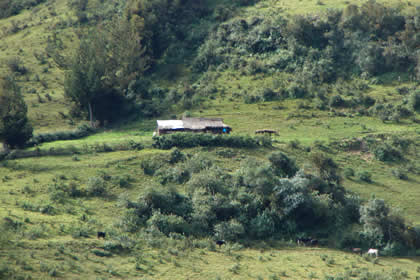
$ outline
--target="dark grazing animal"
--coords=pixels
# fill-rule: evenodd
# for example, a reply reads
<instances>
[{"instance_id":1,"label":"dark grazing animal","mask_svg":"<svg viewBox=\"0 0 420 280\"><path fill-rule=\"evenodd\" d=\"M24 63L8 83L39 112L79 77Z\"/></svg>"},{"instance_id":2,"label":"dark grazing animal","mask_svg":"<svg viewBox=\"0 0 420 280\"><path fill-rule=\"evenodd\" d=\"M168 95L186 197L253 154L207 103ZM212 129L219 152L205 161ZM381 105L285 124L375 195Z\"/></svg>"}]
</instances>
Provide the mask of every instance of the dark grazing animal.
<instances>
[{"instance_id":1,"label":"dark grazing animal","mask_svg":"<svg viewBox=\"0 0 420 280\"><path fill-rule=\"evenodd\" d=\"M274 130L268 129L259 129L261 130L257 130L256 129L255 134L266 134L273 135L271 134L278 135L278 132Z\"/></svg>"},{"instance_id":2,"label":"dark grazing animal","mask_svg":"<svg viewBox=\"0 0 420 280\"><path fill-rule=\"evenodd\" d=\"M216 245L218 245L220 249L221 245L223 245L227 243L223 240L217 240L216 243Z\"/></svg>"},{"instance_id":3,"label":"dark grazing animal","mask_svg":"<svg viewBox=\"0 0 420 280\"><path fill-rule=\"evenodd\" d=\"M106 232L104 232L98 231L97 233L97 237L98 239L103 238L104 240L106 236Z\"/></svg>"},{"instance_id":4,"label":"dark grazing animal","mask_svg":"<svg viewBox=\"0 0 420 280\"><path fill-rule=\"evenodd\" d=\"M360 248L353 248L351 249L353 253L359 254L362 255L362 249Z\"/></svg>"},{"instance_id":5,"label":"dark grazing animal","mask_svg":"<svg viewBox=\"0 0 420 280\"><path fill-rule=\"evenodd\" d=\"M304 237L302 238L297 238L296 241L298 245L302 245L306 246L308 245L313 246L317 246L319 243L320 242L316 239L314 239L310 237L308 238Z\"/></svg>"},{"instance_id":6,"label":"dark grazing animal","mask_svg":"<svg viewBox=\"0 0 420 280\"><path fill-rule=\"evenodd\" d=\"M311 239L310 244L312 246L317 246L319 242L318 241L317 239Z\"/></svg>"},{"instance_id":7,"label":"dark grazing animal","mask_svg":"<svg viewBox=\"0 0 420 280\"><path fill-rule=\"evenodd\" d=\"M303 237L304 238L297 238L296 241L298 245L305 245L305 247L308 243L309 245L312 239L311 238L307 238Z\"/></svg>"}]
</instances>

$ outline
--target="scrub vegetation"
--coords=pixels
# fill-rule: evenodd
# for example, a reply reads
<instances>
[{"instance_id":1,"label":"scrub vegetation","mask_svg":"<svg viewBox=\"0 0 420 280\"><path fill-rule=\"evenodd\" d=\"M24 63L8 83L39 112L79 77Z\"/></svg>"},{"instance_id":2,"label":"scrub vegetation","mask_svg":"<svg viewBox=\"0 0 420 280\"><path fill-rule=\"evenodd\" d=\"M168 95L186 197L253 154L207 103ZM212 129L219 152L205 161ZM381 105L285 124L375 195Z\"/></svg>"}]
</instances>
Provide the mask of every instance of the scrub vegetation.
<instances>
[{"instance_id":1,"label":"scrub vegetation","mask_svg":"<svg viewBox=\"0 0 420 280\"><path fill-rule=\"evenodd\" d=\"M361 1L185 0L181 1L159 0L0 0L0 140L3 146L0 152L0 279L410 279L420 279L420 136L420 1ZM158 119L177 119L183 117L221 117L234 131L229 135L179 133L152 137ZM379 249L379 258L353 253L351 248ZM254 136L255 130L277 130L277 135ZM298 240L313 240L311 247L297 244ZM216 240L225 240L225 245L217 246Z\"/></svg>"}]
</instances>

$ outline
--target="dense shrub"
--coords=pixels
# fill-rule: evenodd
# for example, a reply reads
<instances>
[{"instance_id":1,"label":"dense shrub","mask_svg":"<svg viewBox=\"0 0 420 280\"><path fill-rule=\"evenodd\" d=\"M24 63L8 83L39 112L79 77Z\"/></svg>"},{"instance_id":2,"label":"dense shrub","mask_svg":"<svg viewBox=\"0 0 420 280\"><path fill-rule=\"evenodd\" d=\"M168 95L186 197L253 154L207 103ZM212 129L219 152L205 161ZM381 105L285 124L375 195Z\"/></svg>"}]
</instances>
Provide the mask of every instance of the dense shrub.
<instances>
[{"instance_id":1,"label":"dense shrub","mask_svg":"<svg viewBox=\"0 0 420 280\"><path fill-rule=\"evenodd\" d=\"M276 100L279 96L280 95L273 90L273 89L265 87L266 88L258 89L257 89L254 96L255 102L251 102L249 99L248 101L245 99L246 104L247 103L255 103L259 101L259 100L266 101L271 101ZM246 95L245 97L246 98L251 98Z\"/></svg>"},{"instance_id":2,"label":"dense shrub","mask_svg":"<svg viewBox=\"0 0 420 280\"><path fill-rule=\"evenodd\" d=\"M298 170L298 168L294 160L289 158L288 156L281 152L275 152L271 154L270 154L268 158L272 165L277 176L284 177L292 177L295 175Z\"/></svg>"},{"instance_id":3,"label":"dense shrub","mask_svg":"<svg viewBox=\"0 0 420 280\"><path fill-rule=\"evenodd\" d=\"M107 184L105 180L100 177L89 177L86 185L86 189L87 195L92 196L103 196L106 194L107 190Z\"/></svg>"},{"instance_id":4,"label":"dense shrub","mask_svg":"<svg viewBox=\"0 0 420 280\"><path fill-rule=\"evenodd\" d=\"M341 177L339 173L339 168L336 162L331 158L322 153L313 153L311 156L311 161L313 165L316 169L318 171L319 177L327 181L328 182L332 182L339 183L341 179Z\"/></svg>"},{"instance_id":5,"label":"dense shrub","mask_svg":"<svg viewBox=\"0 0 420 280\"><path fill-rule=\"evenodd\" d=\"M257 216L250 221L250 231L253 236L258 239L262 239L267 238L271 236L275 233L275 225L276 227L274 220L268 211L266 210L261 214Z\"/></svg>"},{"instance_id":6,"label":"dense shrub","mask_svg":"<svg viewBox=\"0 0 420 280\"><path fill-rule=\"evenodd\" d=\"M389 145L387 144L381 144L374 148L373 152L376 158L381 161L394 161L402 159L402 156L400 152Z\"/></svg>"},{"instance_id":7,"label":"dense shrub","mask_svg":"<svg viewBox=\"0 0 420 280\"><path fill-rule=\"evenodd\" d=\"M144 174L148 175L153 176L157 170L163 166L166 162L166 159L157 157L155 157L152 159L143 160L140 165L144 172Z\"/></svg>"},{"instance_id":8,"label":"dense shrub","mask_svg":"<svg viewBox=\"0 0 420 280\"><path fill-rule=\"evenodd\" d=\"M420 90L416 90L411 93L409 97L409 103L413 110L420 112Z\"/></svg>"},{"instance_id":9,"label":"dense shrub","mask_svg":"<svg viewBox=\"0 0 420 280\"><path fill-rule=\"evenodd\" d=\"M212 26L208 19L212 17L211 8L201 2L190 0L181 2L177 1L132 0L128 5L128 17L133 18L137 18L137 21L143 23L139 27L141 33L148 53L155 59L164 58L173 63L175 59L183 59L183 54L178 50L183 49L192 50L202 43L208 31ZM206 19L201 22L200 19Z\"/></svg>"},{"instance_id":10,"label":"dense shrub","mask_svg":"<svg viewBox=\"0 0 420 280\"><path fill-rule=\"evenodd\" d=\"M181 168L181 167L176 166L174 167L161 169L154 174L158 177L161 184L173 183L182 184L189 180L190 176L190 174L189 170Z\"/></svg>"},{"instance_id":11,"label":"dense shrub","mask_svg":"<svg viewBox=\"0 0 420 280\"><path fill-rule=\"evenodd\" d=\"M94 230L92 226L88 224L83 224L79 223L81 224L76 224L72 225L70 231L72 235L73 238L87 238L94 234Z\"/></svg>"},{"instance_id":12,"label":"dense shrub","mask_svg":"<svg viewBox=\"0 0 420 280\"><path fill-rule=\"evenodd\" d=\"M41 214L53 215L57 214L57 209L53 207L53 206L49 204L39 205L33 204L29 202L25 202L22 204L22 208L27 211L38 212L43 213ZM53 199L52 199L53 201L55 200Z\"/></svg>"},{"instance_id":13,"label":"dense shrub","mask_svg":"<svg viewBox=\"0 0 420 280\"><path fill-rule=\"evenodd\" d=\"M205 44L204 44L199 48L198 53L196 57L193 62L193 69L198 72L208 71L207 70L210 65L219 65L223 60L221 56L218 51L217 41L209 39Z\"/></svg>"},{"instance_id":14,"label":"dense shrub","mask_svg":"<svg viewBox=\"0 0 420 280\"><path fill-rule=\"evenodd\" d=\"M90 252L97 256L102 257L111 257L112 255L112 253L104 250L98 249L92 249Z\"/></svg>"},{"instance_id":15,"label":"dense shrub","mask_svg":"<svg viewBox=\"0 0 420 280\"><path fill-rule=\"evenodd\" d=\"M22 60L18 57L13 57L9 59L8 59L6 63L12 73L16 73L22 75L26 74L28 71L28 70L24 65Z\"/></svg>"},{"instance_id":16,"label":"dense shrub","mask_svg":"<svg viewBox=\"0 0 420 280\"><path fill-rule=\"evenodd\" d=\"M188 217L192 211L192 207L190 199L171 188L168 191L167 189L160 191L153 189L145 193L145 195L141 197L140 202L144 202L144 204L140 203L141 209L160 210L162 214L172 214L183 217ZM146 205L146 208L142 207Z\"/></svg>"},{"instance_id":17,"label":"dense shrub","mask_svg":"<svg viewBox=\"0 0 420 280\"><path fill-rule=\"evenodd\" d=\"M358 179L365 182L371 183L372 181L372 177L371 173L370 173L367 171L361 171L356 174Z\"/></svg>"},{"instance_id":18,"label":"dense shrub","mask_svg":"<svg viewBox=\"0 0 420 280\"><path fill-rule=\"evenodd\" d=\"M329 106L332 107L345 107L346 105L346 101L339 95L334 95L333 97L332 95L329 101Z\"/></svg>"},{"instance_id":19,"label":"dense shrub","mask_svg":"<svg viewBox=\"0 0 420 280\"><path fill-rule=\"evenodd\" d=\"M355 174L354 170L351 168L347 168L345 169L344 169L343 173L346 178L349 178L354 176Z\"/></svg>"},{"instance_id":20,"label":"dense shrub","mask_svg":"<svg viewBox=\"0 0 420 280\"><path fill-rule=\"evenodd\" d=\"M388 242L382 251L382 253L386 256L402 256L407 255L408 248L402 244L398 242Z\"/></svg>"},{"instance_id":21,"label":"dense shrub","mask_svg":"<svg viewBox=\"0 0 420 280\"><path fill-rule=\"evenodd\" d=\"M386 205L384 201L380 199L373 198L364 205L360 207L360 220L363 225L363 237L368 246L382 247L386 245L386 243L390 254L401 254L401 244L412 243L409 237L407 240L407 228L402 217L393 213L390 208Z\"/></svg>"},{"instance_id":22,"label":"dense shrub","mask_svg":"<svg viewBox=\"0 0 420 280\"><path fill-rule=\"evenodd\" d=\"M189 172L194 173L198 173L204 170L211 168L213 165L213 161L207 154L201 153L196 153L190 158L185 162L184 168L188 170Z\"/></svg>"},{"instance_id":23,"label":"dense shrub","mask_svg":"<svg viewBox=\"0 0 420 280\"><path fill-rule=\"evenodd\" d=\"M88 2L88 0L71 0L67 1L68 8L72 8L79 12L82 11L86 11Z\"/></svg>"},{"instance_id":24,"label":"dense shrub","mask_svg":"<svg viewBox=\"0 0 420 280\"><path fill-rule=\"evenodd\" d=\"M175 148L176 149L173 149L170 155L169 163L172 164L178 163L179 162L185 160L185 154L182 153L179 149Z\"/></svg>"},{"instance_id":25,"label":"dense shrub","mask_svg":"<svg viewBox=\"0 0 420 280\"><path fill-rule=\"evenodd\" d=\"M130 187L132 180L133 180L130 175L121 175L119 176L113 176L112 178L112 182L119 187L123 188L127 188Z\"/></svg>"},{"instance_id":26,"label":"dense shrub","mask_svg":"<svg viewBox=\"0 0 420 280\"><path fill-rule=\"evenodd\" d=\"M234 241L242 237L242 236L245 232L244 228L242 224L235 220L229 220L231 221L223 222L219 223L215 225L214 229L215 233L215 236L217 239Z\"/></svg>"},{"instance_id":27,"label":"dense shrub","mask_svg":"<svg viewBox=\"0 0 420 280\"><path fill-rule=\"evenodd\" d=\"M286 89L286 91L288 95L288 97L293 99L302 98L307 94L307 90L306 88L302 83L292 82Z\"/></svg>"},{"instance_id":28,"label":"dense shrub","mask_svg":"<svg viewBox=\"0 0 420 280\"><path fill-rule=\"evenodd\" d=\"M135 247L136 245L136 241L130 238L128 235L124 234L117 234L119 235L112 236L112 240L108 241L105 242L103 248L104 250L117 253L121 253L124 252L129 251Z\"/></svg>"},{"instance_id":29,"label":"dense shrub","mask_svg":"<svg viewBox=\"0 0 420 280\"><path fill-rule=\"evenodd\" d=\"M258 161L252 159L248 159L242 163L241 169L239 171L240 180L243 186L247 187L250 191L262 195L267 195L272 193L273 189L276 185L278 181L278 177L275 176L274 171L271 165L262 163Z\"/></svg>"},{"instance_id":30,"label":"dense shrub","mask_svg":"<svg viewBox=\"0 0 420 280\"><path fill-rule=\"evenodd\" d=\"M167 215L163 214L156 210L148 220L147 222L147 226L152 227L156 227L161 232L165 234L165 235L169 235L171 233L189 234L189 225L182 217L171 214Z\"/></svg>"},{"instance_id":31,"label":"dense shrub","mask_svg":"<svg viewBox=\"0 0 420 280\"><path fill-rule=\"evenodd\" d=\"M392 169L391 172L393 176L401 180L407 180L408 178L408 177L405 171L401 169Z\"/></svg>"},{"instance_id":32,"label":"dense shrub","mask_svg":"<svg viewBox=\"0 0 420 280\"><path fill-rule=\"evenodd\" d=\"M191 179L187 184L187 186L192 193L196 189L200 188L205 190L209 193L213 194L218 193L226 194L226 187L229 183L229 175L225 173L221 170L217 168L213 168L209 170L204 170L197 174L194 174Z\"/></svg>"}]
</instances>

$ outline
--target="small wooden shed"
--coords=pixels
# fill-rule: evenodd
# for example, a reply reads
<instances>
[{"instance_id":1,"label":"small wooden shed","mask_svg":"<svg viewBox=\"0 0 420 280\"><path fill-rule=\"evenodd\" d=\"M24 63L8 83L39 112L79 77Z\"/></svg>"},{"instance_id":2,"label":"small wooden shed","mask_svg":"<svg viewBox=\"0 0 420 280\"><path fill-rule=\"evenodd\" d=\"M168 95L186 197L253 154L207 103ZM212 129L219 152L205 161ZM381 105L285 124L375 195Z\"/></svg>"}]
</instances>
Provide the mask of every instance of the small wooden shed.
<instances>
[{"instance_id":1,"label":"small wooden shed","mask_svg":"<svg viewBox=\"0 0 420 280\"><path fill-rule=\"evenodd\" d=\"M222 118L184 118L181 120L157 120L157 125L156 134L159 135L177 132L207 132L217 134L228 134L233 130L228 125L224 124Z\"/></svg>"}]
</instances>

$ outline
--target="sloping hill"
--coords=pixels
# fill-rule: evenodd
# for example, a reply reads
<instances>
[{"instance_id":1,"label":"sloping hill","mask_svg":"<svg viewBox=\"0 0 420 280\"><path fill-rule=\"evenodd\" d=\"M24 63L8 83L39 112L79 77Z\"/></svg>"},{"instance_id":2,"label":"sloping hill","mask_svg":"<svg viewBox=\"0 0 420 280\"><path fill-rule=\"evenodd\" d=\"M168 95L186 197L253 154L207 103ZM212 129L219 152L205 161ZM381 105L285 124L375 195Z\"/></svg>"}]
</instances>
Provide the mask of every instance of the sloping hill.
<instances>
[{"instance_id":1,"label":"sloping hill","mask_svg":"<svg viewBox=\"0 0 420 280\"><path fill-rule=\"evenodd\" d=\"M361 73L355 68L371 69L366 63L329 70L328 76L312 75L307 69L317 69L324 75L330 64L316 64L324 54L312 45L291 59L282 37L295 21L290 21L295 15L314 14L308 22L323 24L320 20L330 8L342 9L351 4L362 5L366 2L344 1L263 1L211 1L208 12L189 26L190 36L168 40L171 44L145 75L149 94L162 93L161 103L169 104L159 116L124 119L99 129L92 135L79 139L46 142L11 153L0 161L0 215L1 219L0 252L0 279L106 279L111 278L138 279L415 279L420 276L419 257L402 258L382 257L375 259L349 254L348 247L381 246L381 253L417 256L420 240L420 170L419 151L420 139L419 112L412 108L412 98L419 89L412 60L407 69L397 67L383 72ZM60 59L71 57L77 48L81 30L109 21L113 15L122 12L125 1L81 1L47 0L0 20L0 74L9 76L12 70L24 95L36 134L70 131L87 121L70 116L72 103L64 98L65 69L59 67ZM330 225L305 227L289 220L275 221L278 231L270 237L254 238L242 233L257 235L241 212L246 207L253 218L252 202L258 203L258 217L273 205L275 194L256 196L251 186L263 186L267 177L273 179L269 156L280 152L294 160L303 174L321 182L305 194L314 201L315 217L333 217L339 209L335 190L322 190L326 179L315 159L321 154L338 165L330 171L340 173L340 185L361 197L363 206L373 195L385 200L392 210L391 221L409 244L403 248L390 235L388 244L369 243L357 234L364 232L363 225L357 221L339 228L340 220ZM270 144L251 148L216 146L181 147L167 151L153 147L152 135L156 118L168 119L183 116L220 117L233 128L232 139L245 142L258 129L278 130L279 135L258 140ZM187 233L204 225L191 223L194 213L178 209L164 212L168 191L181 209L184 199L200 207L201 220L216 218L207 225L210 230L204 234ZM404 15L418 15L420 0L407 1L378 1ZM297 247L293 238L306 236L318 237L321 247ZM152 200L154 194L165 202L159 207L151 203L149 214L141 206L144 201ZM213 239L230 237L227 246L217 248ZM247 171L259 182L243 182ZM315 57L314 64L304 64L305 55ZM97 231L107 232L106 240L96 238ZM200 44L183 49L192 40L199 40ZM372 37L373 41L386 44L385 40ZM189 213L180 219L181 210ZM166 222L170 232L163 231ZM270 222L258 224L260 229ZM401 225L398 216L406 220Z\"/></svg>"}]
</instances>

